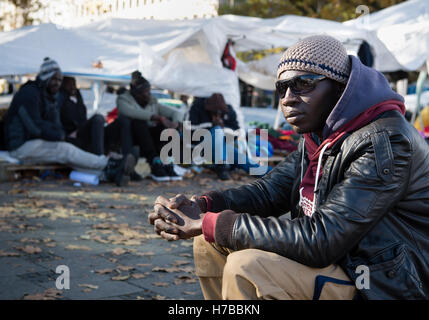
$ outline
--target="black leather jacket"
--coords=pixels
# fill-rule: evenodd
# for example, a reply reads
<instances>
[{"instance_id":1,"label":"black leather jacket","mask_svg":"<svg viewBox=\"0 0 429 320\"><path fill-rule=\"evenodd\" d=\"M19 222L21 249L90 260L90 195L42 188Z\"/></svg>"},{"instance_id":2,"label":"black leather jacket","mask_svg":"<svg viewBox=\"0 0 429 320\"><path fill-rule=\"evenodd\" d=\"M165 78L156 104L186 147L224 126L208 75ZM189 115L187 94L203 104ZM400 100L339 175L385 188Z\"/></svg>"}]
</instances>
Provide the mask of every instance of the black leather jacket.
<instances>
[{"instance_id":1,"label":"black leather jacket","mask_svg":"<svg viewBox=\"0 0 429 320\"><path fill-rule=\"evenodd\" d=\"M316 210L311 218L304 215L298 205L301 170L306 170L308 159L304 157L304 168L301 168L303 144L267 175L251 184L221 192L212 192L207 194L212 204L210 211L218 212L226 209L230 209L220 214L216 224L216 243L236 250L254 248L274 252L308 266L322 268L332 264L339 264L354 282L360 274L355 271L359 265L368 266L370 274L370 288L359 290L359 296L369 299L428 299L429 295L429 146L396 110L385 113L373 122L339 141L324 154L323 174L318 187ZM276 219L287 211L291 212L292 220ZM229 210L242 213L237 215Z\"/></svg>"}]
</instances>

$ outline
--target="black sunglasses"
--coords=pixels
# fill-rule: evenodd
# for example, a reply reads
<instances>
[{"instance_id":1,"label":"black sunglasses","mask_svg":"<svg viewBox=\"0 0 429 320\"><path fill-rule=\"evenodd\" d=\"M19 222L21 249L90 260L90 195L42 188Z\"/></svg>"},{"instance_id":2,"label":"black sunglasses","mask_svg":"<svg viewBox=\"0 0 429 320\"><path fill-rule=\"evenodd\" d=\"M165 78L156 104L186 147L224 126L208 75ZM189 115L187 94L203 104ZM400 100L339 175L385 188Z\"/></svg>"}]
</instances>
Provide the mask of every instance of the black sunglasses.
<instances>
[{"instance_id":1,"label":"black sunglasses","mask_svg":"<svg viewBox=\"0 0 429 320\"><path fill-rule=\"evenodd\" d=\"M307 93L311 91L316 87L317 83L327 78L326 76L313 74L307 74L303 75L297 76L291 79L287 80L280 80L276 82L276 89L281 99L285 95L288 88L290 88L293 94L298 95Z\"/></svg>"}]
</instances>

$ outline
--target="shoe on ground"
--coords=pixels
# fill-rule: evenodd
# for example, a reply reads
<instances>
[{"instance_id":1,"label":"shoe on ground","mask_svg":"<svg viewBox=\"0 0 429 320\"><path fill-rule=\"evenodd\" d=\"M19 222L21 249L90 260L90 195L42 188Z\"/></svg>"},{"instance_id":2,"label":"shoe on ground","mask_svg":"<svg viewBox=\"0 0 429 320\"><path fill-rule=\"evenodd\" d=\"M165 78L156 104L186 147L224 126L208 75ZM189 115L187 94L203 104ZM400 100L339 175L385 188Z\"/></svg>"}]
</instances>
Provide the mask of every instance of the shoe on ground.
<instances>
[{"instance_id":1,"label":"shoe on ground","mask_svg":"<svg viewBox=\"0 0 429 320\"><path fill-rule=\"evenodd\" d=\"M131 181L135 181L139 182L143 180L143 177L134 170L133 169L133 173L132 171L130 175L130 179Z\"/></svg>"},{"instance_id":2,"label":"shoe on ground","mask_svg":"<svg viewBox=\"0 0 429 320\"><path fill-rule=\"evenodd\" d=\"M126 186L130 180L130 175L134 170L135 166L137 162L136 158L131 154L127 154L120 159L109 158L108 163L105 169L106 178L110 181L114 182L118 187Z\"/></svg>"},{"instance_id":3,"label":"shoe on ground","mask_svg":"<svg viewBox=\"0 0 429 320\"><path fill-rule=\"evenodd\" d=\"M170 179L170 181L179 181L183 180L182 176L180 176L176 173L174 169L174 165L173 164L169 164L164 166L165 170L167 173Z\"/></svg>"},{"instance_id":4,"label":"shoe on ground","mask_svg":"<svg viewBox=\"0 0 429 320\"><path fill-rule=\"evenodd\" d=\"M162 163L156 163L151 166L151 175L150 175L152 179L158 182L163 182L170 181L170 177Z\"/></svg>"},{"instance_id":5,"label":"shoe on ground","mask_svg":"<svg viewBox=\"0 0 429 320\"><path fill-rule=\"evenodd\" d=\"M131 154L126 154L123 158L119 166L118 171L115 176L115 182L118 187L127 186L130 180L130 176L134 169L137 163L137 161L135 157Z\"/></svg>"}]
</instances>

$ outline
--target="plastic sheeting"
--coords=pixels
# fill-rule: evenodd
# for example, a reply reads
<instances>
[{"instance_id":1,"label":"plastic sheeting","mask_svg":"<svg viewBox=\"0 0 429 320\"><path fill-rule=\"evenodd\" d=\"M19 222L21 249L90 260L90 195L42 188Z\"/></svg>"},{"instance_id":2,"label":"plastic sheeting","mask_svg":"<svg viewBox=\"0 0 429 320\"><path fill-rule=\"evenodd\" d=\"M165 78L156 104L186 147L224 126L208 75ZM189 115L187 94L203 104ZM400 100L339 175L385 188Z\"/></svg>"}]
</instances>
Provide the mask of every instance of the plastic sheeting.
<instances>
[{"instance_id":1,"label":"plastic sheeting","mask_svg":"<svg viewBox=\"0 0 429 320\"><path fill-rule=\"evenodd\" d=\"M374 32L378 38L390 53L394 56L395 60L389 59L378 61L376 64L376 68L381 71L388 71L407 70L411 71L420 69L429 57L429 0L410 0L387 8L360 18L345 22L344 25L358 28Z\"/></svg>"},{"instance_id":2,"label":"plastic sheeting","mask_svg":"<svg viewBox=\"0 0 429 320\"><path fill-rule=\"evenodd\" d=\"M56 60L65 72L100 80L120 79L138 68L156 86L180 93L196 96L207 96L216 92L223 93L226 101L234 107L239 115L239 122L242 118L239 111L240 99L237 77L257 87L273 91L276 70L275 57L263 67L253 64L238 63L238 71L234 72L223 67L221 57L228 39L234 40L234 51L255 50L289 46L301 39L312 34L328 34L340 40L351 53L356 52L363 40L368 42L375 56L375 68L384 71L386 66L398 64L392 55L372 31L365 30L332 21L289 15L272 19L266 19L227 15L210 19L201 19L182 21L134 20L126 19L108 19L77 28L64 29L51 24L32 26L0 34L0 61L7 62L0 65L0 75L37 73L44 58L48 56ZM98 70L92 66L100 60L104 68Z\"/></svg>"}]
</instances>

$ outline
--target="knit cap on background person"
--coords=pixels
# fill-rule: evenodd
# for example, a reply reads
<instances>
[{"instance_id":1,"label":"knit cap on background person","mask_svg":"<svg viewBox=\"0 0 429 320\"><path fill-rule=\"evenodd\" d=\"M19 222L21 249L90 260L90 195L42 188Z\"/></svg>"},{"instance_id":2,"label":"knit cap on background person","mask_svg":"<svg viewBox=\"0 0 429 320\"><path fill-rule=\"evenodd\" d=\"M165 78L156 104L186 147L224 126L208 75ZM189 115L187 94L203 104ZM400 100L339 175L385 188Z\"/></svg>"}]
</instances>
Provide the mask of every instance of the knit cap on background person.
<instances>
[{"instance_id":1,"label":"knit cap on background person","mask_svg":"<svg viewBox=\"0 0 429 320\"><path fill-rule=\"evenodd\" d=\"M324 75L329 78L344 84L346 84L350 73L351 66L349 57L344 47L341 42L330 36L322 35L315 35L303 39L286 50L283 55L278 66L277 77L284 71L288 70L305 71L317 74Z\"/></svg>"},{"instance_id":2,"label":"knit cap on background person","mask_svg":"<svg viewBox=\"0 0 429 320\"><path fill-rule=\"evenodd\" d=\"M131 84L130 82L131 87L132 87L138 90L146 89L146 88L150 87L150 84L148 80L143 77L140 71L134 71L131 75Z\"/></svg>"},{"instance_id":3,"label":"knit cap on background person","mask_svg":"<svg viewBox=\"0 0 429 320\"><path fill-rule=\"evenodd\" d=\"M48 57L46 57L43 62L40 68L40 70L38 76L42 81L48 81L57 71L61 71L61 70L58 64L55 60L53 60Z\"/></svg>"}]
</instances>

